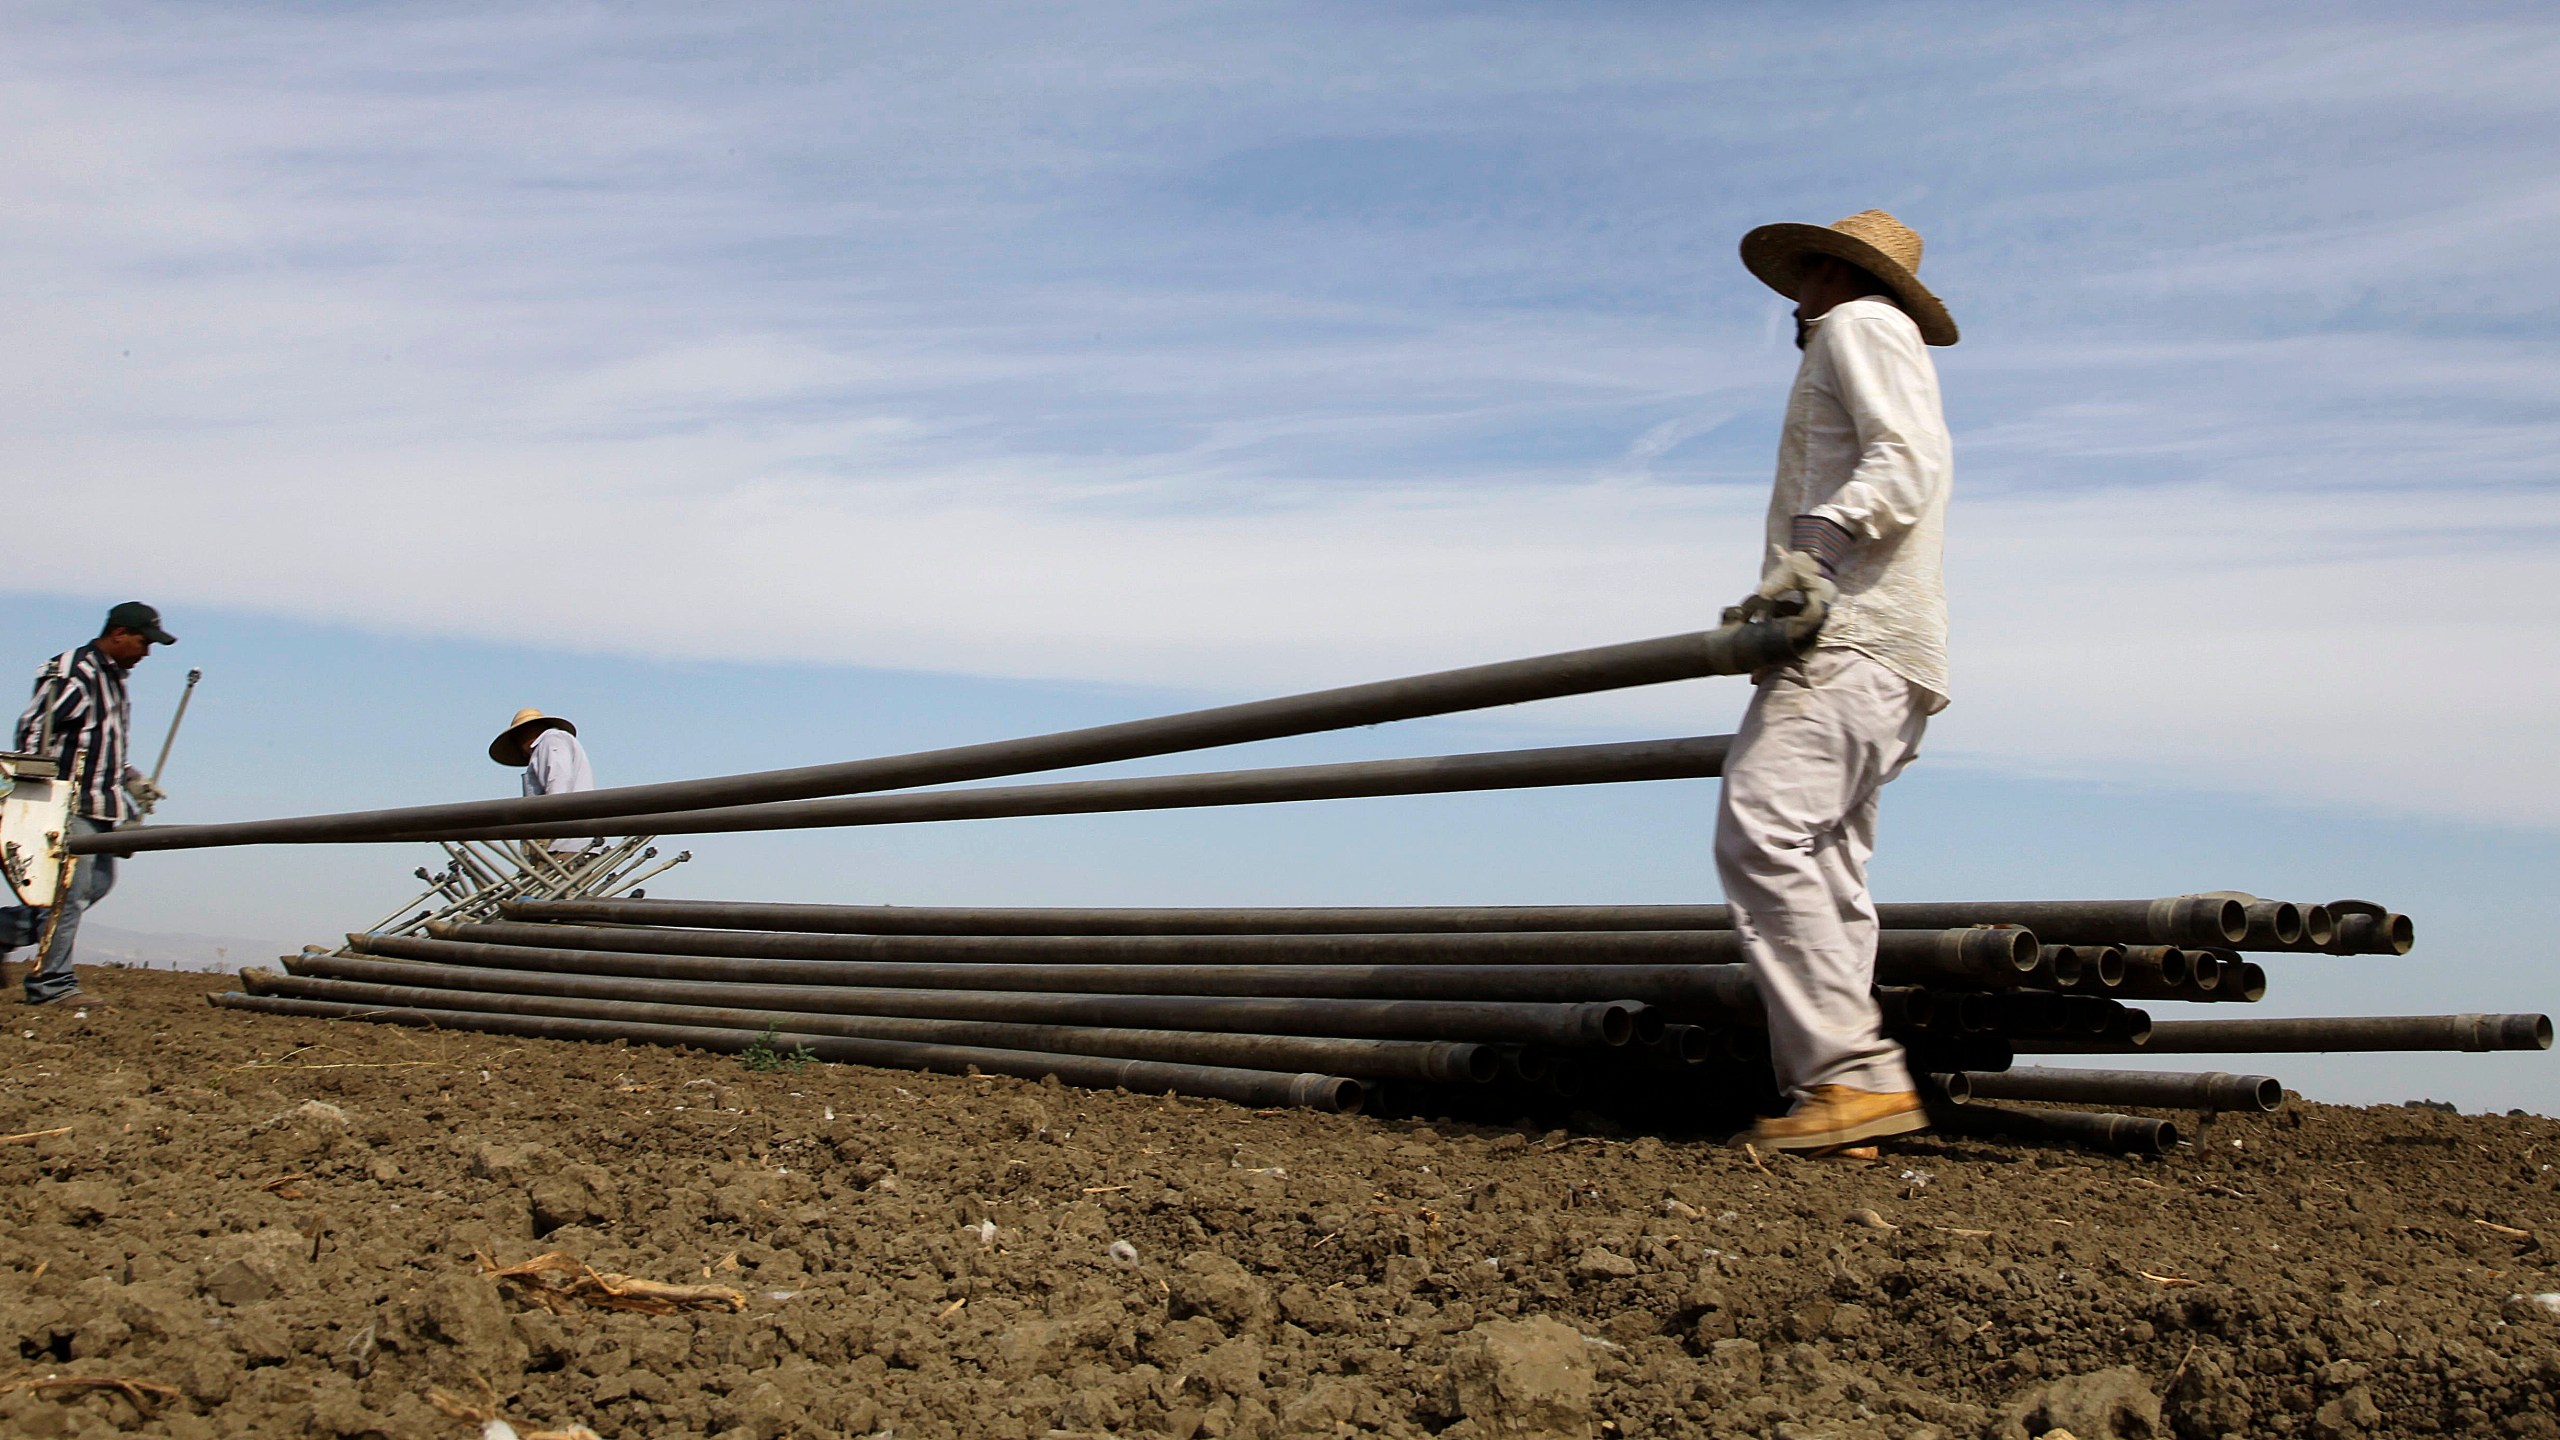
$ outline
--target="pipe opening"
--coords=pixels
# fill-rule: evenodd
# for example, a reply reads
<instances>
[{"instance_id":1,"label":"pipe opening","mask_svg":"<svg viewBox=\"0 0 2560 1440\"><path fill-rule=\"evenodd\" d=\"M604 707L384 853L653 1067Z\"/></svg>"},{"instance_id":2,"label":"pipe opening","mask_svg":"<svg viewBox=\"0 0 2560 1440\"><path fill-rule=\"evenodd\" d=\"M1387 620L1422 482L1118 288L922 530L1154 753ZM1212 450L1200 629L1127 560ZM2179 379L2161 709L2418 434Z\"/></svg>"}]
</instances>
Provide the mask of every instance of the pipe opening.
<instances>
[{"instance_id":1,"label":"pipe opening","mask_svg":"<svg viewBox=\"0 0 2560 1440\"><path fill-rule=\"evenodd\" d=\"M1465 1078L1469 1083L1482 1084L1489 1083L1498 1078L1504 1067L1504 1059L1494 1046L1479 1044L1463 1044L1457 1047L1459 1060Z\"/></svg>"},{"instance_id":2,"label":"pipe opening","mask_svg":"<svg viewBox=\"0 0 2560 1440\"><path fill-rule=\"evenodd\" d=\"M2081 954L2079 947L2060 946L2051 948L2049 978L2057 988L2068 989L2076 988L2082 984L2088 972L2088 967Z\"/></svg>"},{"instance_id":3,"label":"pipe opening","mask_svg":"<svg viewBox=\"0 0 2560 1440\"><path fill-rule=\"evenodd\" d=\"M2277 943L2288 946L2300 943L2305 933L2304 919L2301 908L2292 902L2276 902L2269 912L2272 932Z\"/></svg>"},{"instance_id":4,"label":"pipe opening","mask_svg":"<svg viewBox=\"0 0 2560 1440\"><path fill-rule=\"evenodd\" d=\"M2033 972L2042 956L2042 947L2032 932L2023 928L2013 928L2007 932L2006 940L2010 964L2020 973Z\"/></svg>"},{"instance_id":5,"label":"pipe opening","mask_svg":"<svg viewBox=\"0 0 2560 1440\"><path fill-rule=\"evenodd\" d=\"M2101 988L2111 990L2121 988L2127 976L2127 956L2122 946L2109 945L2099 949L2094 967L2095 978Z\"/></svg>"},{"instance_id":6,"label":"pipe opening","mask_svg":"<svg viewBox=\"0 0 2560 1440\"><path fill-rule=\"evenodd\" d=\"M2193 972L2188 953L2179 947L2167 947L2161 952L2159 965L2161 982L2172 987L2185 986L2191 982Z\"/></svg>"},{"instance_id":7,"label":"pipe opening","mask_svg":"<svg viewBox=\"0 0 2560 1440\"><path fill-rule=\"evenodd\" d=\"M2222 987L2223 992L2240 1001L2255 1002L2263 998L2268 987L2264 968L2253 962L2244 962L2235 968Z\"/></svg>"},{"instance_id":8,"label":"pipe opening","mask_svg":"<svg viewBox=\"0 0 2560 1440\"><path fill-rule=\"evenodd\" d=\"M2196 952L2188 958L2188 973L2187 983L2200 992L2213 993L2220 987L2228 962L2216 952Z\"/></svg>"},{"instance_id":9,"label":"pipe opening","mask_svg":"<svg viewBox=\"0 0 2560 1440\"><path fill-rule=\"evenodd\" d=\"M2303 942L2314 947L2325 947L2334 943L2336 936L2336 918L2326 905L2314 904L2303 908Z\"/></svg>"},{"instance_id":10,"label":"pipe opening","mask_svg":"<svg viewBox=\"0 0 2560 1440\"><path fill-rule=\"evenodd\" d=\"M1638 1007L1616 1002L1605 1007L1599 1016L1599 1029L1603 1043L1612 1047L1623 1046L1636 1036Z\"/></svg>"},{"instance_id":11,"label":"pipe opening","mask_svg":"<svg viewBox=\"0 0 2560 1440\"><path fill-rule=\"evenodd\" d=\"M2282 1084L2272 1077L2260 1077L2254 1097L2258 1109L2265 1112L2274 1112L2281 1106L2283 1095Z\"/></svg>"},{"instance_id":12,"label":"pipe opening","mask_svg":"<svg viewBox=\"0 0 2560 1440\"><path fill-rule=\"evenodd\" d=\"M2246 907L2241 901L2226 899L2218 902L2215 910L2214 921L2226 944L2236 944L2246 940L2248 931L2248 919Z\"/></svg>"}]
</instances>

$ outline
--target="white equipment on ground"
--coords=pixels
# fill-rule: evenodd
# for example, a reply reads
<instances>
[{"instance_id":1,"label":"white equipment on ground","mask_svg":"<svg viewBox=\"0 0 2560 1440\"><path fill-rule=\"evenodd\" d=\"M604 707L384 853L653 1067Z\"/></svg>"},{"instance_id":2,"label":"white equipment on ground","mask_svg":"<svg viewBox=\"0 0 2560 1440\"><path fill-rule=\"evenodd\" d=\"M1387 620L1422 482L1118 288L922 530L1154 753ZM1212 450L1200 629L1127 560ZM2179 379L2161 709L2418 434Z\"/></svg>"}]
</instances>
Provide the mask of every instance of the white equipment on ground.
<instances>
[{"instance_id":1,"label":"white equipment on ground","mask_svg":"<svg viewBox=\"0 0 2560 1440\"><path fill-rule=\"evenodd\" d=\"M15 903L36 908L51 907L59 891L70 858L61 851L76 787L62 777L56 761L18 753L0 753L0 872Z\"/></svg>"}]
</instances>

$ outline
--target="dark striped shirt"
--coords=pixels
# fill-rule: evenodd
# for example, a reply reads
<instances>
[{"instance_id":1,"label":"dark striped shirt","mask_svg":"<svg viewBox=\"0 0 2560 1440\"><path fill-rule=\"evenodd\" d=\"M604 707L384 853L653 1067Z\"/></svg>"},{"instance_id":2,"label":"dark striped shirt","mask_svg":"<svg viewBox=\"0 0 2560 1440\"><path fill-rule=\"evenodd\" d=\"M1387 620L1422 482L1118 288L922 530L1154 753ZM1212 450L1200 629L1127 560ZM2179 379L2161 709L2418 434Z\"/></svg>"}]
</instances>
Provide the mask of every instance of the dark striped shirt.
<instances>
[{"instance_id":1,"label":"dark striped shirt","mask_svg":"<svg viewBox=\"0 0 2560 1440\"><path fill-rule=\"evenodd\" d=\"M53 658L39 674L30 703L18 722L14 747L20 752L40 755L64 766L78 788L80 815L111 824L123 822L132 807L120 788L126 772L130 716L124 671L91 644Z\"/></svg>"}]
</instances>

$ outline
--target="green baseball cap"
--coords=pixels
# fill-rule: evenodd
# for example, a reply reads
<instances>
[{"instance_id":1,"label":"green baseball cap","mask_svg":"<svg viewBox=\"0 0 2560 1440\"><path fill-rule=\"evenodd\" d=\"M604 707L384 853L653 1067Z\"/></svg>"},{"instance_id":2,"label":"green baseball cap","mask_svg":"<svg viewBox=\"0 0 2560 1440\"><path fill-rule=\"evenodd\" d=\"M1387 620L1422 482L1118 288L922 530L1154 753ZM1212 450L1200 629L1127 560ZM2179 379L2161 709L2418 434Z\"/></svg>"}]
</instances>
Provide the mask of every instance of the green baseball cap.
<instances>
[{"instance_id":1,"label":"green baseball cap","mask_svg":"<svg viewBox=\"0 0 2560 1440\"><path fill-rule=\"evenodd\" d=\"M124 628L140 634L155 644L175 644L177 639L162 628L159 614L154 607L139 601L128 601L117 604L108 612L103 629Z\"/></svg>"}]
</instances>

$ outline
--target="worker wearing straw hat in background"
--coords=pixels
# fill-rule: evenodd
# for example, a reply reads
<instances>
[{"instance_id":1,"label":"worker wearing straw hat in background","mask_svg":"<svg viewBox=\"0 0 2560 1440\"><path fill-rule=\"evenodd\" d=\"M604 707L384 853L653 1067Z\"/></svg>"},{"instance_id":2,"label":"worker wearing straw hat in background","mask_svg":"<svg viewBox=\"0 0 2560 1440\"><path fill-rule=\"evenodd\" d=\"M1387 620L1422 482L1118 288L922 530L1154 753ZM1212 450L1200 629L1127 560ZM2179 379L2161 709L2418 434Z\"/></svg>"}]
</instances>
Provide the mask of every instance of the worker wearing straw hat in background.
<instances>
[{"instance_id":1,"label":"worker wearing straw hat in background","mask_svg":"<svg viewBox=\"0 0 2560 1440\"><path fill-rule=\"evenodd\" d=\"M523 794L527 797L592 790L595 785L590 763L573 722L529 708L519 711L510 725L491 742L488 752L492 760L507 767L523 767ZM548 842L548 849L555 854L575 853L587 847L589 840L566 837ZM529 862L543 848L544 842L526 841Z\"/></svg>"},{"instance_id":2,"label":"worker wearing straw hat in background","mask_svg":"<svg viewBox=\"0 0 2560 1440\"><path fill-rule=\"evenodd\" d=\"M1726 618L1755 618L1800 600L1829 607L1815 649L1762 674L1725 766L1714 854L1766 1011L1776 1076L1793 1104L1788 1114L1763 1120L1747 1137L1763 1147L1824 1152L1927 1126L1903 1050L1885 1035L1872 992L1878 927L1864 872L1874 846L1878 793L1917 753L1928 717L1947 704L1946 611L1941 570L1943 523L1952 477L1951 449L1928 345L1953 345L1958 332L1945 307L1918 279L1922 239L1888 213L1871 209L1828 226L1766 225L1744 236L1740 255L1753 274L1795 302L1801 360L1783 425L1761 585Z\"/></svg>"}]
</instances>

